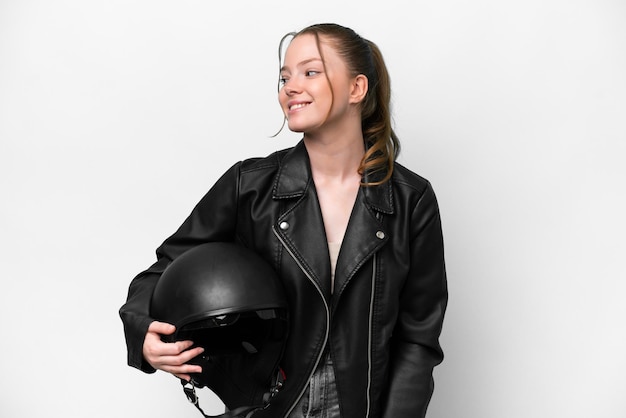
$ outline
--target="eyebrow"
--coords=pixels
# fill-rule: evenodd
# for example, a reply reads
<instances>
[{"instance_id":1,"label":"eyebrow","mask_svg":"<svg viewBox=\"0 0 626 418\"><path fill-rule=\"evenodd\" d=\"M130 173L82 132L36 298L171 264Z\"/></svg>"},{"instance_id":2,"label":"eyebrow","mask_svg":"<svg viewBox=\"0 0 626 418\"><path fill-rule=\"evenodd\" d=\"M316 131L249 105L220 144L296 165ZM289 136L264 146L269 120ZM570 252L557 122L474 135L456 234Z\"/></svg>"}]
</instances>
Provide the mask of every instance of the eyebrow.
<instances>
[{"instance_id":1,"label":"eyebrow","mask_svg":"<svg viewBox=\"0 0 626 418\"><path fill-rule=\"evenodd\" d=\"M295 66L299 67L302 66L314 61L322 61L322 59L318 57L314 57L316 58L310 58L302 61ZM286 66L282 66L280 70L281 72L286 71L288 71L288 67Z\"/></svg>"}]
</instances>

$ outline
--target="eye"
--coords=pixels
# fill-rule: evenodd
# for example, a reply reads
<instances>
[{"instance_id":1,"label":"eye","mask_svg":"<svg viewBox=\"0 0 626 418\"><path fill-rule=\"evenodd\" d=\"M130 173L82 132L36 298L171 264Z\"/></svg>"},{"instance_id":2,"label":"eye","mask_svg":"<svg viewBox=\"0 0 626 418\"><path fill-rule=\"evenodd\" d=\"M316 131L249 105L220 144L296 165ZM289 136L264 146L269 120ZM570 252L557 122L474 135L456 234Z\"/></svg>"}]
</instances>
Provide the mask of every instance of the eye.
<instances>
[{"instance_id":1,"label":"eye","mask_svg":"<svg viewBox=\"0 0 626 418\"><path fill-rule=\"evenodd\" d=\"M309 70L305 72L305 75L308 77L312 77L319 74L321 72L314 70Z\"/></svg>"},{"instance_id":2,"label":"eye","mask_svg":"<svg viewBox=\"0 0 626 418\"><path fill-rule=\"evenodd\" d=\"M279 79L279 86L282 87L287 83L288 79L287 77L283 76L282 75Z\"/></svg>"}]
</instances>

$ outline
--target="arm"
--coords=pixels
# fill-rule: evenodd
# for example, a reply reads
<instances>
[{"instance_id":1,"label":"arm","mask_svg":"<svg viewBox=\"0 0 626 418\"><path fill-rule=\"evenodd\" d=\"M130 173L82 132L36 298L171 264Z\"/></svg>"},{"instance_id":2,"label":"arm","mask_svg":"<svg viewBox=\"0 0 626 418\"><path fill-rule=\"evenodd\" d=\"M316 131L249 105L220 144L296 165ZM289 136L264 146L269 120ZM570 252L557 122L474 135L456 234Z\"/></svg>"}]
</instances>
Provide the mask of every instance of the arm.
<instances>
[{"instance_id":1,"label":"arm","mask_svg":"<svg viewBox=\"0 0 626 418\"><path fill-rule=\"evenodd\" d=\"M390 358L389 383L383 417L390 418L409 416L414 417L424 417L432 394L434 385L432 374L434 367L443 361L443 353L438 341L442 327L447 301L447 287L440 216L436 199L430 184L416 206L411 218L411 265L408 277L401 293L399 316L395 327Z\"/></svg>"},{"instance_id":2,"label":"arm","mask_svg":"<svg viewBox=\"0 0 626 418\"><path fill-rule=\"evenodd\" d=\"M151 267L137 275L130 284L126 303L120 309L119 313L123 323L128 352L128 365L150 373L155 371L155 366L146 360L145 343L154 346L155 340L161 333L174 332L173 329L154 324L154 319L150 317L150 304L153 291L160 276L169 263L185 251L204 242L219 241L234 241L235 235L238 191L239 169L240 163L233 166L221 177L196 206L189 216L173 235L166 239L157 250L157 260ZM188 341L177 345L168 344L168 352L161 355L172 355L181 354L188 346ZM157 348L158 352L166 347ZM185 357L174 360L178 362ZM181 374L186 372L177 369Z\"/></svg>"}]
</instances>

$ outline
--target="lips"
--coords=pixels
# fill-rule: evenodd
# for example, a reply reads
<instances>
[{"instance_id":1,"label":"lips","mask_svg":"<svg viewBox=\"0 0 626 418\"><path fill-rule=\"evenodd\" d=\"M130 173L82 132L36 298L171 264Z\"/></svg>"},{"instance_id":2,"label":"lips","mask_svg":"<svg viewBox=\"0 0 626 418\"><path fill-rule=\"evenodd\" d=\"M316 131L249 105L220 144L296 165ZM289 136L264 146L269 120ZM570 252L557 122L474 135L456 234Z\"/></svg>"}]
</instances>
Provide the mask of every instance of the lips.
<instances>
[{"instance_id":1,"label":"lips","mask_svg":"<svg viewBox=\"0 0 626 418\"><path fill-rule=\"evenodd\" d=\"M288 103L288 110L291 111L295 111L299 109L301 109L309 105L311 103L309 102L295 102L291 103Z\"/></svg>"}]
</instances>

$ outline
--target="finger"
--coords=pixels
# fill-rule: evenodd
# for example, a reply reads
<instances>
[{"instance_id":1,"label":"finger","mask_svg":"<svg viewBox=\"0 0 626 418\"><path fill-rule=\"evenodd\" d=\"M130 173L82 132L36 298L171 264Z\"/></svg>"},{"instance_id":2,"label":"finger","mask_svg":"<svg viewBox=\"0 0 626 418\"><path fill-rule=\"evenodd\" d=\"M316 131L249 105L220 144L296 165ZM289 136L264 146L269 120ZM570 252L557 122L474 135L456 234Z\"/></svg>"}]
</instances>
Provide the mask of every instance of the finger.
<instances>
[{"instance_id":1,"label":"finger","mask_svg":"<svg viewBox=\"0 0 626 418\"><path fill-rule=\"evenodd\" d=\"M201 372L201 367L196 365L186 364L192 359L201 354L205 350L201 347L196 347L196 348L174 355L158 355L152 356L147 360L155 367L170 372ZM184 369L186 370L178 369L180 367L186 368Z\"/></svg>"},{"instance_id":2,"label":"finger","mask_svg":"<svg viewBox=\"0 0 626 418\"><path fill-rule=\"evenodd\" d=\"M188 350L182 352L178 357L182 362L182 363L186 363L198 356L204 352L204 348L200 347L195 347L195 348Z\"/></svg>"},{"instance_id":3,"label":"finger","mask_svg":"<svg viewBox=\"0 0 626 418\"><path fill-rule=\"evenodd\" d=\"M188 362L196 357L201 354L205 350L201 347L196 347L196 348L189 350L183 352L179 354L170 356L160 356L154 360L164 366L170 366L179 367L186 366ZM188 365L194 367L199 367L201 366L192 365Z\"/></svg>"},{"instance_id":4,"label":"finger","mask_svg":"<svg viewBox=\"0 0 626 418\"><path fill-rule=\"evenodd\" d=\"M180 353L184 352L189 349L194 345L194 342L190 340L182 340L184 341L179 341L169 344L174 346L178 353ZM201 347L197 347L195 348L199 348Z\"/></svg>"},{"instance_id":5,"label":"finger","mask_svg":"<svg viewBox=\"0 0 626 418\"><path fill-rule=\"evenodd\" d=\"M202 373L202 367L198 365L187 364L177 365L171 365L163 365L160 369L175 375L188 375L191 373Z\"/></svg>"},{"instance_id":6,"label":"finger","mask_svg":"<svg viewBox=\"0 0 626 418\"><path fill-rule=\"evenodd\" d=\"M191 381L191 375L186 373L171 373L175 376L188 382ZM193 373L201 373L201 370L200 370L192 372Z\"/></svg>"},{"instance_id":7,"label":"finger","mask_svg":"<svg viewBox=\"0 0 626 418\"><path fill-rule=\"evenodd\" d=\"M164 335L170 335L174 333L176 329L177 328L173 325L168 323L158 321L154 321L149 325L148 330L148 332L153 332Z\"/></svg>"},{"instance_id":8,"label":"finger","mask_svg":"<svg viewBox=\"0 0 626 418\"><path fill-rule=\"evenodd\" d=\"M169 343L162 342L158 336L154 334L146 337L145 350L149 356L176 356L184 352L193 346L193 342L188 340Z\"/></svg>"},{"instance_id":9,"label":"finger","mask_svg":"<svg viewBox=\"0 0 626 418\"><path fill-rule=\"evenodd\" d=\"M191 378L190 375L185 374L181 374L173 373L173 375L188 382L192 379Z\"/></svg>"}]
</instances>

